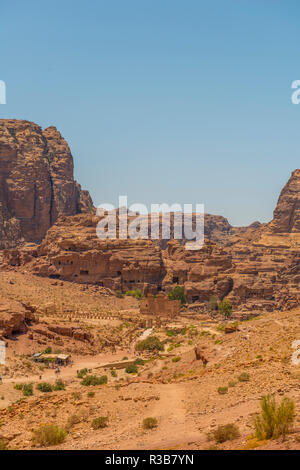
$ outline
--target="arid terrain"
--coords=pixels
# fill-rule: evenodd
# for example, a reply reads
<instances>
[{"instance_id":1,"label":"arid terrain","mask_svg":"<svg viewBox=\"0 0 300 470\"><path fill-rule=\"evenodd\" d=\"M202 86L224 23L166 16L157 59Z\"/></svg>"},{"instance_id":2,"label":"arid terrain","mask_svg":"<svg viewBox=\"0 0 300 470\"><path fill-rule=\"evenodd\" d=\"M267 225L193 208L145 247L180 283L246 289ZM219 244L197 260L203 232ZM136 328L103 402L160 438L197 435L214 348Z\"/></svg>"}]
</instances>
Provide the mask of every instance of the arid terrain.
<instances>
[{"instance_id":1,"label":"arid terrain","mask_svg":"<svg viewBox=\"0 0 300 470\"><path fill-rule=\"evenodd\" d=\"M223 216L205 214L205 244L201 250L191 251L185 249L185 240L98 240L95 229L101 217L97 216L90 197L73 178L73 159L67 143L53 126L43 131L38 125L26 121L0 120L0 244L0 340L5 343L5 364L0 365L0 448L19 449L45 448L60 449L300 449L300 364L292 360L294 342L300 339L300 170L295 170L280 195L272 221L268 224L254 223L248 227L232 227ZM286 435L269 439L255 436L254 418L260 411L261 398L272 394L279 404L284 397L293 400L295 407L293 423ZM48 443L36 438L38 430L45 425L59 426L64 435L60 442ZM214 433L218 427L233 424L237 435L220 443ZM168 295L176 292L176 288L181 288L185 298L181 305L179 300L169 300ZM55 369L53 358L64 355L69 357L70 362ZM43 362L33 354L45 354ZM151 417L153 426L144 424ZM230 306L229 314L221 305ZM151 338L156 346L151 348Z\"/></svg>"},{"instance_id":2,"label":"arid terrain","mask_svg":"<svg viewBox=\"0 0 300 470\"><path fill-rule=\"evenodd\" d=\"M139 365L137 374L126 373L124 369L116 369L116 378L111 375L112 366L107 364L137 357L133 346L145 330L132 321L96 319L75 317L74 305L86 305L87 311L104 311L109 315L118 313L139 317L138 301L126 296L123 300L90 288L84 291L68 282L58 284L44 277L38 284L29 273L3 272L1 276L1 292L3 296L17 298L22 295L23 301L31 305L39 303L41 311L53 299L62 299L67 309L70 305L70 314L38 314L39 324L32 323L27 333L7 341L7 363L2 368L3 383L0 387L1 437L8 441L9 448L27 449L32 447L32 431L45 423L54 423L67 428L70 421L74 421L63 444L54 447L67 449L208 449L212 445L206 434L220 425L235 423L241 432L238 439L218 445L217 448L243 449L248 448L300 448L300 369L291 362L293 340L300 337L300 309L283 312L272 312L238 324L238 331L225 333L223 319L212 319L207 315L183 315L151 331L164 342L165 352L145 356L145 365ZM260 397L273 392L279 400L283 395L293 398L296 405L295 431L284 439L258 442L253 438L253 415L259 411ZM54 370L41 367L31 361L31 354L47 347L72 353L74 364L62 368L59 376L65 384L65 390L43 393L34 388L40 381L54 384L57 379ZM74 340L59 334L53 339L40 332L47 331L48 325L67 327L72 325L91 333L96 339L91 346L88 341ZM96 376L108 375L108 384L96 386L83 386L76 371L87 367ZM91 421L98 416L109 416L109 425L104 429L92 430ZM14 386L19 383L33 383L34 395L26 398ZM145 417L155 417L158 421L157 429L143 430L142 423ZM202 361L195 358L194 347L201 344L208 362L205 368ZM112 351L109 343L103 345L103 337L115 342L117 351ZM249 380L241 383L238 378L245 371L249 376ZM228 386L227 394L218 394L218 388ZM132 338L128 344L128 336Z\"/></svg>"}]
</instances>

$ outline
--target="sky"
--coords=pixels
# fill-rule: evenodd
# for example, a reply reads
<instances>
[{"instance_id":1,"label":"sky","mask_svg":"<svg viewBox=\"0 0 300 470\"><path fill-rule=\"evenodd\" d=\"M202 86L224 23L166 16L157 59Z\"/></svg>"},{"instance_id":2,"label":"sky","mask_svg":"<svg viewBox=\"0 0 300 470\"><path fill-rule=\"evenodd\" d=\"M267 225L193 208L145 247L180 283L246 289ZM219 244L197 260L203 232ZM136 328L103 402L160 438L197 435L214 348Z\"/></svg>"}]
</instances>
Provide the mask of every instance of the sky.
<instances>
[{"instance_id":1,"label":"sky","mask_svg":"<svg viewBox=\"0 0 300 470\"><path fill-rule=\"evenodd\" d=\"M292 82L300 79L299 42L300 2L295 0L88 0L84 2L75 0L14 0L0 0L0 41L1 47L0 80L5 81L7 89L7 105L0 105L0 118L24 119L36 122L44 128L54 124L69 143L74 159L76 179L91 193L95 205L106 203L117 205L119 195L127 195L129 203L157 203L204 204L206 212L225 216L233 226L247 225L257 220L264 222L270 221L280 192L294 169L299 168L299 139L300 105L291 104Z\"/></svg>"}]
</instances>

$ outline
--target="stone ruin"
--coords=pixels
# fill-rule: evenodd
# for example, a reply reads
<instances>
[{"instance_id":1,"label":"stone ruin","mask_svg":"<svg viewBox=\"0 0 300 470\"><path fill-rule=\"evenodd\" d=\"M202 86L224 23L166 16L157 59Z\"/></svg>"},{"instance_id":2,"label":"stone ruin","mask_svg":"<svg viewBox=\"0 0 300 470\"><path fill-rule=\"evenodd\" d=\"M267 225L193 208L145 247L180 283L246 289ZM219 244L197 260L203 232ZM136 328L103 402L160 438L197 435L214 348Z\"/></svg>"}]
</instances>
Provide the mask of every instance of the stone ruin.
<instances>
[{"instance_id":1,"label":"stone ruin","mask_svg":"<svg viewBox=\"0 0 300 470\"><path fill-rule=\"evenodd\" d=\"M162 293L158 294L159 295L148 294L148 296L141 299L140 304L140 314L147 316L152 316L158 318L164 318L168 319L173 318L180 313L181 303L179 300L170 300L167 296Z\"/></svg>"}]
</instances>

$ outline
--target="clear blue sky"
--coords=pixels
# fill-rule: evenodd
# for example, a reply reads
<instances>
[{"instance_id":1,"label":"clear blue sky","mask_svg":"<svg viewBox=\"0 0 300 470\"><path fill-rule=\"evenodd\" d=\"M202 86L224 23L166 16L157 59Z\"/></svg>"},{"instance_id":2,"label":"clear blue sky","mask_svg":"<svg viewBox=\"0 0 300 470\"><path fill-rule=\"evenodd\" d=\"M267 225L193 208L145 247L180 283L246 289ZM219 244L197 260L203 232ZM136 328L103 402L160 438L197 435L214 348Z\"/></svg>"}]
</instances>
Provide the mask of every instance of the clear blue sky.
<instances>
[{"instance_id":1,"label":"clear blue sky","mask_svg":"<svg viewBox=\"0 0 300 470\"><path fill-rule=\"evenodd\" d=\"M75 175L84 188L89 189L96 205L105 202L117 203L118 194L128 194L129 202L152 203L204 203L207 212L226 216L233 225L247 225L255 220L270 221L280 191L293 169L299 168L299 141L300 107L291 103L291 82L300 78L300 2L295 0L85 0L18 1L10 2L3 0L0 7L1 80L7 83L7 105L0 105L0 117L32 120L44 127L55 125L69 142L75 161Z\"/></svg>"}]
</instances>

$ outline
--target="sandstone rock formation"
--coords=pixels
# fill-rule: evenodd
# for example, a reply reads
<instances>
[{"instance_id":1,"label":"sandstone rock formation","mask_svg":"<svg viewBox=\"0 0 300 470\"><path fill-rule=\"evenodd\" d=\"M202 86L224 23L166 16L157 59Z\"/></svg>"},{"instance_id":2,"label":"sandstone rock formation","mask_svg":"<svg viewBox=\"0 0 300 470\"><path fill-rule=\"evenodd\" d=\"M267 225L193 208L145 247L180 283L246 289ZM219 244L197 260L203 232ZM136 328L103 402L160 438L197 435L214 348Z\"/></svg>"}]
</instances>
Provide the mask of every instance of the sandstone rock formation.
<instances>
[{"instance_id":1,"label":"sandstone rock formation","mask_svg":"<svg viewBox=\"0 0 300 470\"><path fill-rule=\"evenodd\" d=\"M156 292L159 285L165 274L161 249L149 240L109 240L99 240L96 235L96 225L99 218L91 214L83 214L65 218L60 218L57 222L48 232L41 245L36 248L36 256L28 257L32 271L36 274L86 283L94 283L111 289L125 291L138 288L145 292ZM23 264L22 258L24 250L13 250L14 264L19 265ZM7 252L8 259L11 252Z\"/></svg>"},{"instance_id":2,"label":"sandstone rock formation","mask_svg":"<svg viewBox=\"0 0 300 470\"><path fill-rule=\"evenodd\" d=\"M27 265L32 272L38 275L84 283L94 283L115 290L125 291L139 288L146 294L163 291L167 293L178 284L184 286L188 302L196 302L204 310L208 301L213 295L220 299L227 298L232 302L235 311L256 313L296 307L300 301L300 232L275 233L272 223L267 225L253 224L249 228L230 229L231 235L227 234L222 243L213 242L207 236L203 249L194 251L186 250L183 244L177 240L169 240L163 250L156 241L123 239L109 240L99 240L96 235L96 226L101 218L92 214L81 214L71 217L60 218L54 226L48 230L46 237L39 246L28 246L21 249L5 250L4 255L7 264L15 266Z\"/></svg>"},{"instance_id":3,"label":"sandstone rock formation","mask_svg":"<svg viewBox=\"0 0 300 470\"><path fill-rule=\"evenodd\" d=\"M73 215L79 212L92 210L92 202L87 192L81 191L80 185L73 180L73 159L67 143L55 127L49 127L43 131L37 124L31 122L6 119L0 119L0 249L14 246L23 240L28 241L41 242L49 227L62 215Z\"/></svg>"},{"instance_id":4,"label":"sandstone rock formation","mask_svg":"<svg viewBox=\"0 0 300 470\"><path fill-rule=\"evenodd\" d=\"M208 362L208 361L203 350L203 347L201 346L195 346L194 349L195 355L195 359L197 360L201 360L204 366L206 366Z\"/></svg>"},{"instance_id":5,"label":"sandstone rock formation","mask_svg":"<svg viewBox=\"0 0 300 470\"><path fill-rule=\"evenodd\" d=\"M293 172L291 177L283 189L281 193L274 213L274 217L272 221L269 225L270 230L274 233L291 233L300 232L300 169L298 169Z\"/></svg>"},{"instance_id":6,"label":"sandstone rock formation","mask_svg":"<svg viewBox=\"0 0 300 470\"><path fill-rule=\"evenodd\" d=\"M83 283L94 283L109 289L123 291L141 289L144 294L163 292L167 293L178 284L183 286L189 303L198 303L203 310L213 294L220 299L227 298L232 302L235 311L257 313L267 310L295 308L300 302L300 170L295 170L280 195L273 219L268 225L255 222L248 227L233 228L224 217L205 214L205 244L201 250L191 251L185 249L186 239L174 240L174 229L172 223L169 240L138 239L97 239L96 226L103 217L96 216L88 193L81 190L80 185L73 180L73 161L68 145L55 128L51 127L43 131L35 124L26 121L0 120L0 226L2 230L1 247L12 248L4 250L4 261L7 266L24 266L37 275ZM21 237L26 241L35 241L40 243L16 246ZM158 225L161 231L163 218L160 214ZM119 213L117 210L117 235L119 232ZM133 221L137 216L131 213L128 221Z\"/></svg>"},{"instance_id":7,"label":"sandstone rock formation","mask_svg":"<svg viewBox=\"0 0 300 470\"><path fill-rule=\"evenodd\" d=\"M1 299L0 304L0 339L9 338L14 335L22 333L26 333L28 329L28 325L36 321L35 317L30 308L25 306L18 302L12 301L7 301L7 299Z\"/></svg>"}]
</instances>

